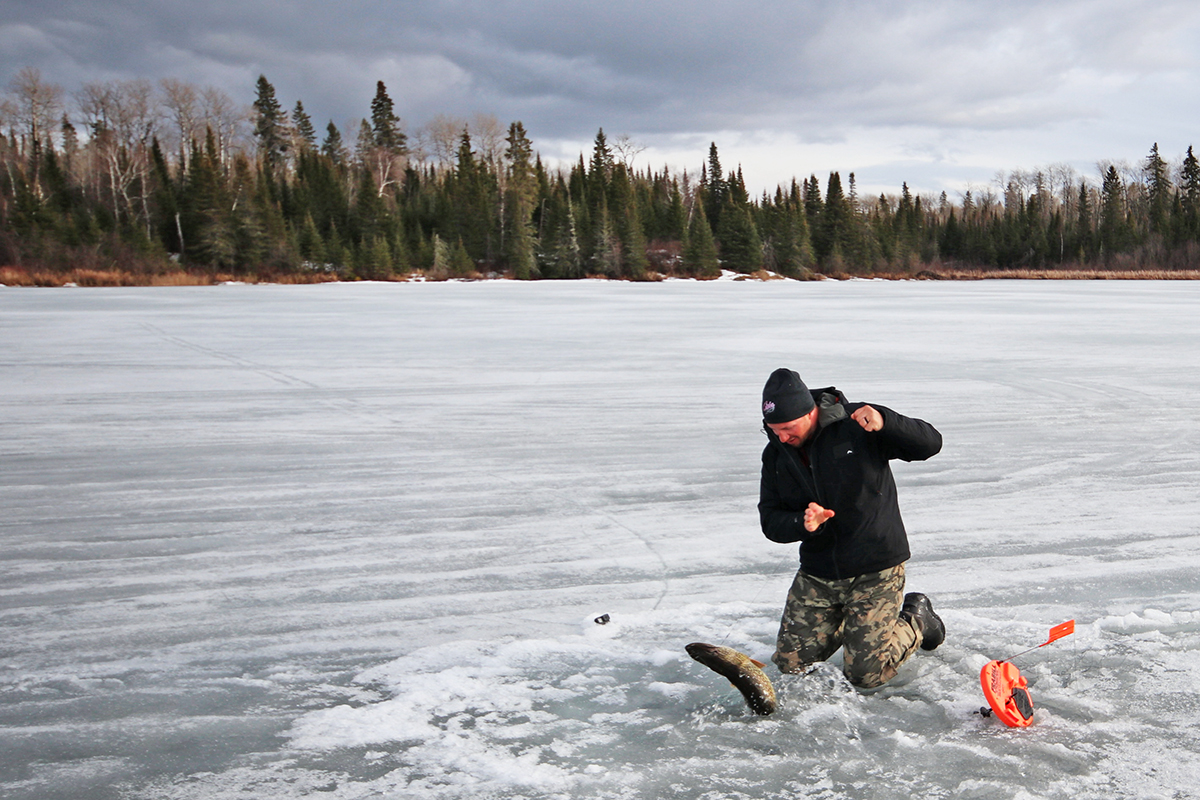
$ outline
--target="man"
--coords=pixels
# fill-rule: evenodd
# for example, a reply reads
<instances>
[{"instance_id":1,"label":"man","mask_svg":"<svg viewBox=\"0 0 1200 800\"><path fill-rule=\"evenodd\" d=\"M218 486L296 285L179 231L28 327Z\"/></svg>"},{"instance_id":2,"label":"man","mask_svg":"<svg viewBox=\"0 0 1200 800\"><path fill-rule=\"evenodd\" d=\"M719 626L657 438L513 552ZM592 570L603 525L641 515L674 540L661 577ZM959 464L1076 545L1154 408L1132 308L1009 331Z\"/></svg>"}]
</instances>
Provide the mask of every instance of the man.
<instances>
[{"instance_id":1,"label":"man","mask_svg":"<svg viewBox=\"0 0 1200 800\"><path fill-rule=\"evenodd\" d=\"M762 529L769 540L782 543L800 542L800 567L786 601L773 661L784 673L796 673L844 648L844 675L859 688L877 687L894 677L900 665L919 647L932 651L944 640L945 628L925 594L904 594L904 567L910 553L889 461L895 458L910 461L927 459L941 450L941 434L929 423L904 416L882 406L848 402L832 387L810 392L796 372L780 368L771 374L763 390L763 418L769 442L763 451L759 509Z\"/></svg>"}]
</instances>

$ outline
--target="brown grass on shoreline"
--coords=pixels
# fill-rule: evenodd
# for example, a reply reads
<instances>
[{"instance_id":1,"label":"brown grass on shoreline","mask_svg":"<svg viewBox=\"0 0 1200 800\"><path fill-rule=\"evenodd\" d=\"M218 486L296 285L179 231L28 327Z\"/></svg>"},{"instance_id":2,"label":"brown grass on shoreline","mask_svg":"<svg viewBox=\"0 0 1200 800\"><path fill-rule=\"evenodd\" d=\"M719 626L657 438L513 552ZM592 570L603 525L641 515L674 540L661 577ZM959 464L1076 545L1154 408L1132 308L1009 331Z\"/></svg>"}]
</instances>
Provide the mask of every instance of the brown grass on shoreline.
<instances>
[{"instance_id":1,"label":"brown grass on shoreline","mask_svg":"<svg viewBox=\"0 0 1200 800\"><path fill-rule=\"evenodd\" d=\"M1145 269L1121 270L1079 269L1006 269L988 270L941 269L937 270L922 270L914 275L892 277L940 280L978 280L1001 279L1034 280L1200 280L1200 271L1188 270Z\"/></svg>"},{"instance_id":2,"label":"brown grass on shoreline","mask_svg":"<svg viewBox=\"0 0 1200 800\"><path fill-rule=\"evenodd\" d=\"M59 287L68 286L93 287L174 286L210 286L228 282L293 284L322 283L336 281L336 277L325 274L313 273L284 274L268 276L252 276L182 271L159 273L137 273L119 270L75 269L63 272L46 270L29 270L18 267L0 267L0 285L24 287Z\"/></svg>"},{"instance_id":3,"label":"brown grass on shoreline","mask_svg":"<svg viewBox=\"0 0 1200 800\"><path fill-rule=\"evenodd\" d=\"M288 284L313 284L339 281L335 275L313 272L252 275L180 271L160 273L148 273L117 270L76 269L63 272L48 270L30 270L20 267L0 267L0 285L23 287L57 287L210 286L228 282ZM812 279L845 280L859 278L870 278L888 280L940 280L963 281L998 280L1200 280L1200 270L1133 269L1117 270L1071 268L1063 269L976 269L941 267L930 267L914 272L874 272L863 276L850 273L813 274ZM761 270L736 279L755 281L778 280L780 276ZM394 276L393 281L431 278L416 273L410 276ZM474 279L487 279L480 275Z\"/></svg>"}]
</instances>

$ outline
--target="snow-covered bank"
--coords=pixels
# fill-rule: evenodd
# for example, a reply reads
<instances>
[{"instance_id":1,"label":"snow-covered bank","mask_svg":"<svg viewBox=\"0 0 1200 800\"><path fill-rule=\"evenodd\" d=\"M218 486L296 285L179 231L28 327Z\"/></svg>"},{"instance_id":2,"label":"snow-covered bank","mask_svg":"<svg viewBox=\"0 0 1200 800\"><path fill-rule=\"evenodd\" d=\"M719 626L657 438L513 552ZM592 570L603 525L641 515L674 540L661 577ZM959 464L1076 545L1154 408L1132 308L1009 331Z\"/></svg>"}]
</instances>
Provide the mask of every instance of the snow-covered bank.
<instances>
[{"instance_id":1,"label":"snow-covered bank","mask_svg":"<svg viewBox=\"0 0 1200 800\"><path fill-rule=\"evenodd\" d=\"M0 793L9 798L222 797L1183 797L1200 776L1194 716L1200 705L1198 552L1200 286L1157 283L718 282L521 284L459 283L12 291L0 295L0 506ZM909 584L933 594L951 632L943 648L917 657L897 684L867 695L846 689L832 664L805 678L780 681L782 711L764 721L746 714L736 693L682 653L687 641L712 639L767 655L796 554L757 533L758 395L767 372L787 364L809 380L931 420L946 435L946 450L930 462L896 467L914 551ZM1040 641L1048 626L1074 616L1079 632L1022 660L1039 711L1036 725L1018 732L979 717L978 667Z\"/></svg>"}]
</instances>

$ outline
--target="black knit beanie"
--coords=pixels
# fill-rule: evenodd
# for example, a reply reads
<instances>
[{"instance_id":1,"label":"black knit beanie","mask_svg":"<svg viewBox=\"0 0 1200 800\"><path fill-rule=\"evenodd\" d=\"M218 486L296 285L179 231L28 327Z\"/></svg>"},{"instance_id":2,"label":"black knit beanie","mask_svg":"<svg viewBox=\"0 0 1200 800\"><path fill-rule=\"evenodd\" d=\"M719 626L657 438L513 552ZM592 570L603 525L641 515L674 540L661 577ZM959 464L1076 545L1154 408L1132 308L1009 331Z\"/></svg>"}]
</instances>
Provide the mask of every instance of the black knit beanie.
<instances>
[{"instance_id":1,"label":"black knit beanie","mask_svg":"<svg viewBox=\"0 0 1200 800\"><path fill-rule=\"evenodd\" d=\"M816 405L809 390L796 372L785 368L781 368L774 371L769 377L763 389L763 418L766 423L777 424L789 422L808 414Z\"/></svg>"}]
</instances>

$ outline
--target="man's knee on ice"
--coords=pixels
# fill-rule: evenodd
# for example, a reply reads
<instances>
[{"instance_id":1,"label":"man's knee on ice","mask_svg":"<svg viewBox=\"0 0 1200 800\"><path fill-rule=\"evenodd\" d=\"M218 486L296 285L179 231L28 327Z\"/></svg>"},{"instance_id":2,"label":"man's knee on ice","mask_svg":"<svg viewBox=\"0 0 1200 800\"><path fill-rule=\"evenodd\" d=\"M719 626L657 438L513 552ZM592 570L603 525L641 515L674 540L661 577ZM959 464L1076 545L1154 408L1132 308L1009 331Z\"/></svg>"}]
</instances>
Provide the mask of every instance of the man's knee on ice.
<instances>
[{"instance_id":1,"label":"man's knee on ice","mask_svg":"<svg viewBox=\"0 0 1200 800\"><path fill-rule=\"evenodd\" d=\"M798 653L794 651L790 652L776 651L772 657L772 661L779 669L782 673L793 674L802 672L807 666L799 657Z\"/></svg>"},{"instance_id":2,"label":"man's knee on ice","mask_svg":"<svg viewBox=\"0 0 1200 800\"><path fill-rule=\"evenodd\" d=\"M897 668L886 663L871 659L865 663L859 662L847 663L843 669L843 674L851 684L860 689L872 689L883 685L892 679L897 673Z\"/></svg>"},{"instance_id":3,"label":"man's knee on ice","mask_svg":"<svg viewBox=\"0 0 1200 800\"><path fill-rule=\"evenodd\" d=\"M878 673L873 673L865 675L856 675L846 672L845 676L851 684L860 689L872 689L886 684L892 676L885 677Z\"/></svg>"}]
</instances>

